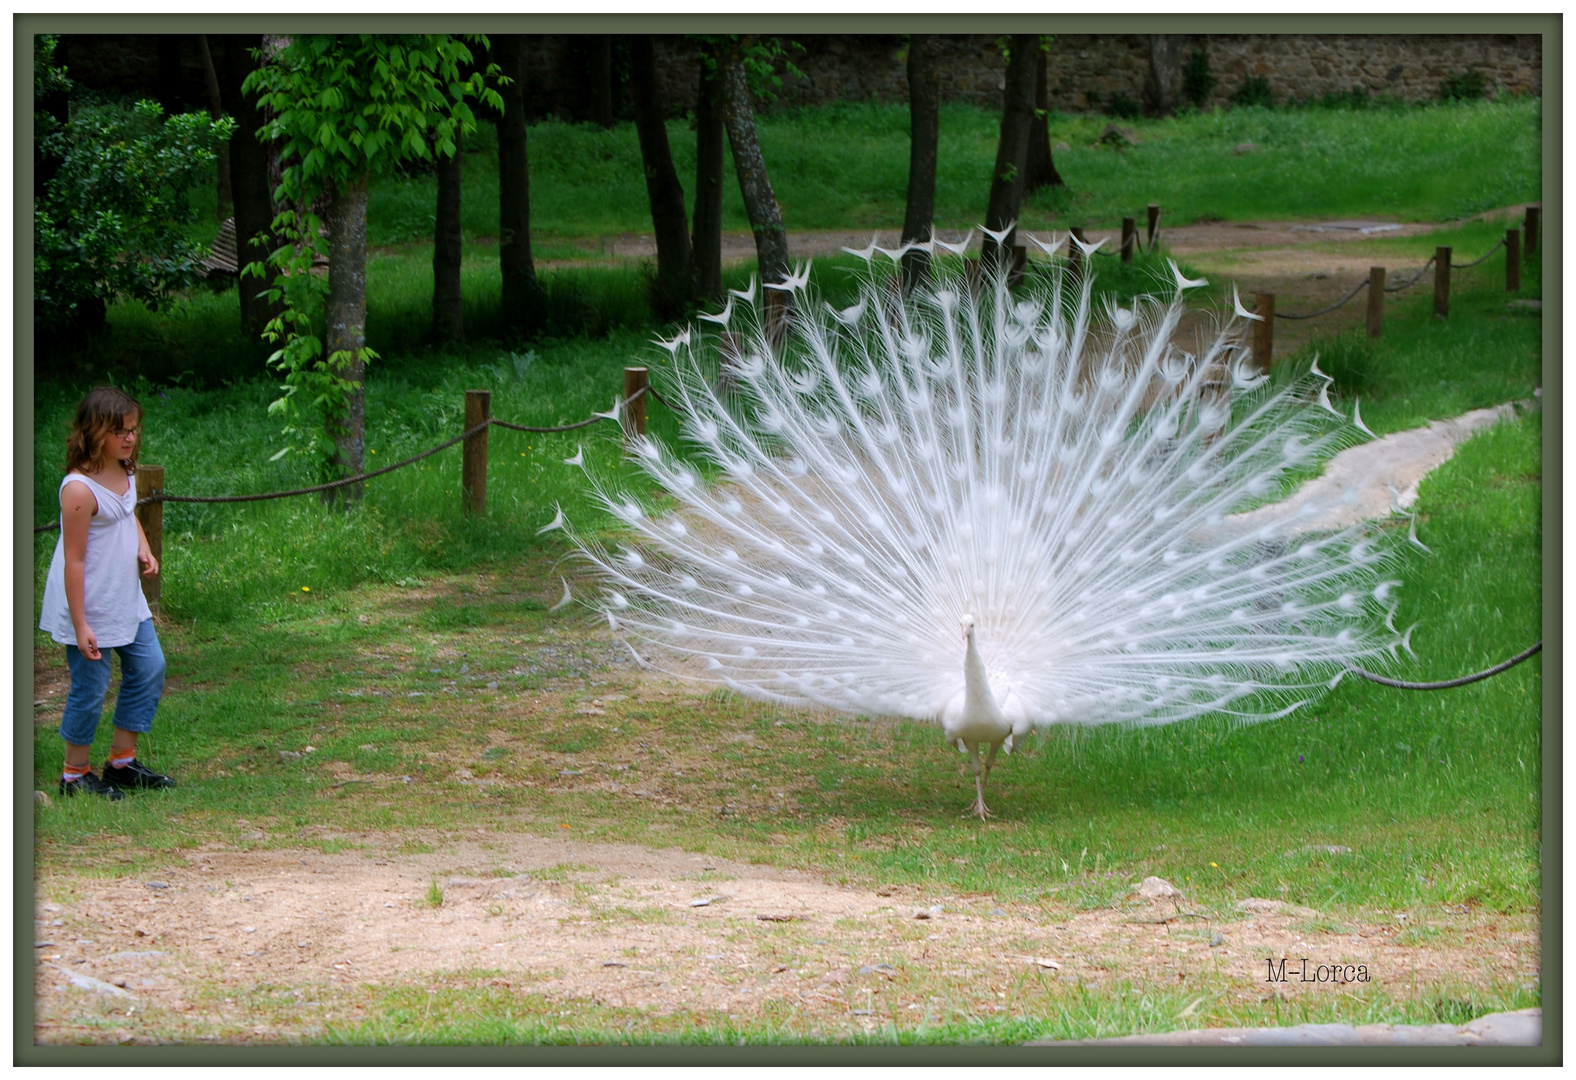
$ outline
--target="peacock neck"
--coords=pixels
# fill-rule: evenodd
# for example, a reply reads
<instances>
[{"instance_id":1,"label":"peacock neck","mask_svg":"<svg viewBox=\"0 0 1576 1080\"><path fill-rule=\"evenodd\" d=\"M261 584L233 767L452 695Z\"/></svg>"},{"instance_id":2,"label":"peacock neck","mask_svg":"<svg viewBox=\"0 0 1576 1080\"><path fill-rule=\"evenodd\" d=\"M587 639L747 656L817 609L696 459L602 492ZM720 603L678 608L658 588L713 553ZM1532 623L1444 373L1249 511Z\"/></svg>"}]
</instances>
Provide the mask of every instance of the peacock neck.
<instances>
[{"instance_id":1,"label":"peacock neck","mask_svg":"<svg viewBox=\"0 0 1576 1080\"><path fill-rule=\"evenodd\" d=\"M964 665L966 711L972 715L991 715L1000 712L991 689L983 660L977 647L974 629L969 627Z\"/></svg>"}]
</instances>

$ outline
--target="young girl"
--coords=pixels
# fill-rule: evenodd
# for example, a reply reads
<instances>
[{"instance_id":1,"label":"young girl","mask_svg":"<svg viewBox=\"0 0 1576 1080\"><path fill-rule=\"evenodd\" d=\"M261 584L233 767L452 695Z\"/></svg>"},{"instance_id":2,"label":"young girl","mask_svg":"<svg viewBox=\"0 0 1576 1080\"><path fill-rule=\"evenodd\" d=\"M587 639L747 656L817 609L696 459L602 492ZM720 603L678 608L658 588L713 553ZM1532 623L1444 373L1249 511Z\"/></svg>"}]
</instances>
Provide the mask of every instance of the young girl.
<instances>
[{"instance_id":1,"label":"young girl","mask_svg":"<svg viewBox=\"0 0 1576 1080\"><path fill-rule=\"evenodd\" d=\"M145 768L136 758L138 734L149 730L163 688L165 661L136 571L153 576L160 570L134 511L136 499L133 477L140 439L141 408L132 397L112 387L92 390L79 405L67 444L66 473L60 488L61 530L46 581L40 627L65 646L71 685L60 728L65 745L61 795L91 793L117 801L125 790L174 787L174 780ZM111 674L108 650L120 654L122 678L114 713L112 748L101 779L90 771L89 752L100 719Z\"/></svg>"}]
</instances>

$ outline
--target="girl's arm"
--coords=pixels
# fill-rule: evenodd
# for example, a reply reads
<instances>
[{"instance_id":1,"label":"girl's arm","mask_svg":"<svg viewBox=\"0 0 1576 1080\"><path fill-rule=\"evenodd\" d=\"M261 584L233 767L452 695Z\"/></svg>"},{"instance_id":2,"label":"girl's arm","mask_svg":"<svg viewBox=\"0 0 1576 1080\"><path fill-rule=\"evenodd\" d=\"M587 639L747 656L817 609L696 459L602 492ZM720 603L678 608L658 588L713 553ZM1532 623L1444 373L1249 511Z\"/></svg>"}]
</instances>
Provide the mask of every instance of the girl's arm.
<instances>
[{"instance_id":1,"label":"girl's arm","mask_svg":"<svg viewBox=\"0 0 1576 1080\"><path fill-rule=\"evenodd\" d=\"M89 660L98 661L102 655L97 645L95 634L85 620L85 566L89 521L97 509L96 499L86 485L81 483L68 483L61 490L61 518L64 564L64 584L67 602L79 650Z\"/></svg>"},{"instance_id":2,"label":"girl's arm","mask_svg":"<svg viewBox=\"0 0 1576 1080\"><path fill-rule=\"evenodd\" d=\"M149 577L159 575L159 564L157 559L153 556L140 519L136 519L138 535L138 558L143 566L143 575Z\"/></svg>"}]
</instances>

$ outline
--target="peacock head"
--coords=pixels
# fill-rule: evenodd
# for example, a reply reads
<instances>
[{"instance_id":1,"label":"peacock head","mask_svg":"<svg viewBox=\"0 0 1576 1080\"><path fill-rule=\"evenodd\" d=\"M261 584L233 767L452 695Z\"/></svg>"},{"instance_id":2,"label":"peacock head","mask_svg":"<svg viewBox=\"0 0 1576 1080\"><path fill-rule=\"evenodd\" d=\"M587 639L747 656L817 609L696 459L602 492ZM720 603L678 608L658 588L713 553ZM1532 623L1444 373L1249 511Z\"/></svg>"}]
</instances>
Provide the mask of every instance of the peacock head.
<instances>
[{"instance_id":1,"label":"peacock head","mask_svg":"<svg viewBox=\"0 0 1576 1080\"><path fill-rule=\"evenodd\" d=\"M967 639L972 636L975 628L975 617L971 614L964 614L960 621L963 638Z\"/></svg>"}]
</instances>

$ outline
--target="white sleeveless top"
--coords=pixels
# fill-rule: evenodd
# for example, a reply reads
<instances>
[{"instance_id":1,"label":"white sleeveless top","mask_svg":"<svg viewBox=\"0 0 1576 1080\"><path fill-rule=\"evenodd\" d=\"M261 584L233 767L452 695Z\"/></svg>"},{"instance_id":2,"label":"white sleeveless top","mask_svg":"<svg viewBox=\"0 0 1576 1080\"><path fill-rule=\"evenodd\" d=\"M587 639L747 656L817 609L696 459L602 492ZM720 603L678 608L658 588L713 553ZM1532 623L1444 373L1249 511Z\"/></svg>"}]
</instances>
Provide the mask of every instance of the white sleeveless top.
<instances>
[{"instance_id":1,"label":"white sleeveless top","mask_svg":"<svg viewBox=\"0 0 1576 1080\"><path fill-rule=\"evenodd\" d=\"M68 482L85 483L96 498L97 511L89 520L84 576L84 616L101 650L133 643L140 623L152 615L141 589L137 523L135 517L136 483L129 483L126 493L120 496L82 474L69 473L61 481L61 492ZM64 588L63 533L57 542L46 580L39 628L49 633L56 642L72 645L78 644Z\"/></svg>"}]
</instances>

